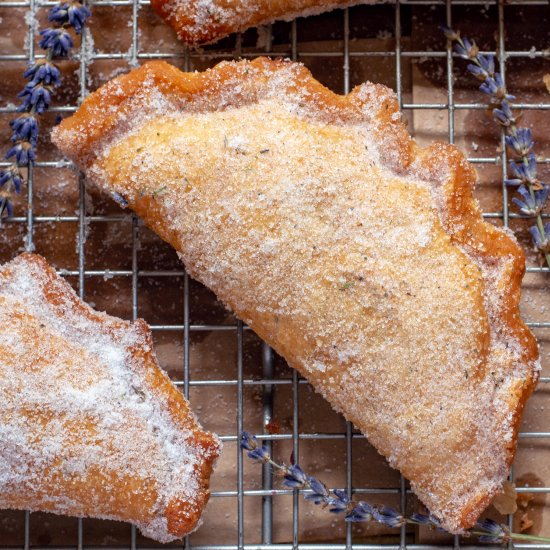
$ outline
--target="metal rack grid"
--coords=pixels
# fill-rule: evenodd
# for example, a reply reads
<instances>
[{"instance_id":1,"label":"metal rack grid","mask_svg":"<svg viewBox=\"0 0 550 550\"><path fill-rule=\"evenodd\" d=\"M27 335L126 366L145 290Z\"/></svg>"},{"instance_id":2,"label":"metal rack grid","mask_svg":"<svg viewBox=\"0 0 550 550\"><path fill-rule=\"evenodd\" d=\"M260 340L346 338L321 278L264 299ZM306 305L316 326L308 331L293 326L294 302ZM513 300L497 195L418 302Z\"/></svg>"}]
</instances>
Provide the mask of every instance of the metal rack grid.
<instances>
[{"instance_id":1,"label":"metal rack grid","mask_svg":"<svg viewBox=\"0 0 550 550\"><path fill-rule=\"evenodd\" d=\"M190 324L189 277L183 269L174 271L140 270L138 263L140 221L132 214L132 270L86 270L85 255L85 232L87 223L108 223L127 219L126 215L86 215L85 177L79 175L79 215L49 216L33 216L33 170L31 166L27 191L26 214L7 219L8 224L23 224L26 228L25 250L34 251L34 233L36 224L78 222L78 270L62 270L62 275L78 277L78 294L85 300L86 279L105 276L131 278L132 319L139 316L139 279L143 277L184 277L183 324L159 324L150 326L153 331L177 331L183 334L183 380L178 382L187 398L192 385L235 385L237 394L237 433L221 435L223 441L236 441L243 428L243 393L246 386L261 386L263 391L262 407L264 425L271 420L273 409L273 393L278 385L291 385L293 400L293 433L277 434L257 434L270 446L276 440L290 440L297 457L301 440L343 439L346 445L346 487L348 494L399 494L401 510L405 509L410 492L402 475L399 488L373 489L354 486L352 476L352 440L364 437L354 432L349 421L344 433L301 433L298 424L298 387L306 382L294 371L290 378L274 379L273 351L264 343L262 353L261 377L245 380L243 372L243 335L248 328L238 321L233 325ZM350 59L356 56L386 57L395 59L397 97L402 110L431 109L446 111L448 119L448 140L453 144L455 136L454 117L457 110L487 108L484 103L455 103L453 71L455 56L449 47L440 51L403 51L401 6L444 6L447 25L452 26L453 5L495 6L498 14L497 29L497 53L501 73L505 77L507 60L513 58L545 58L550 56L546 50L510 51L505 50L505 8L511 5L548 7L548 0L400 0L392 3L394 11L395 51L350 51L350 9L343 10L343 48L341 52L306 52L308 57L341 57L345 94L350 91ZM406 527L401 528L399 544L354 544L351 525L347 526L345 542L329 544L302 544L298 536L299 493L295 490L275 488L268 466L263 469L261 489L244 490L243 457L237 450L237 482L234 490L213 492L212 498L237 497L238 536L234 542L202 546L192 545L187 537L183 547L199 550L230 550L237 549L286 550L299 547L304 550L346 550L353 547L362 550L410 548L427 550L433 546L407 543ZM149 4L149 0L94 0L93 6L132 7L132 37L131 56L123 52L86 54L86 34L80 46L79 62L80 102L87 95L86 72L89 61L127 59L131 65L144 60L181 58L181 69L189 70L193 58L210 59L252 57L271 53L272 36L270 32L265 48L254 51L242 51L241 37L237 34L234 51L219 51L214 48L198 53L185 49L182 54L141 51L138 27L140 9ZM191 379L189 354L191 333L201 331L233 331L237 342L237 375L232 379L201 381ZM407 103L403 101L401 65L403 58L440 58L446 61L447 99L446 103ZM292 495L292 540L285 544L272 544L273 507L272 498L278 495ZM244 544L244 499L249 496L262 496L262 544ZM0 55L0 62L32 61L42 56L35 51L32 24L28 24L28 53ZM299 27L309 24L307 18L291 23L290 50L281 55L300 61ZM26 8L34 16L39 8L51 6L56 2L35 0L0 1L0 8ZM507 228L510 220L519 216L508 209L507 188L502 186L502 210L483 214L487 218L500 219ZM468 159L475 164L500 165L504 176L507 164L505 146L496 157L478 157ZM19 548L30 549L31 515L26 512L22 539ZM550 102L540 103L516 103L512 106L525 110L550 110ZM82 520L78 519L78 534L73 546L80 550L86 547ZM60 168L71 167L68 161L38 161L35 166ZM550 438L550 431L544 432L521 432L520 438ZM550 487L518 487L518 492L550 493ZM67 114L76 111L77 105L53 106L52 112ZM527 324L535 328L550 329L550 321L530 319ZM544 544L515 544L517 548L550 548ZM550 269L545 267L528 267L528 272L549 273ZM15 113L15 107L1 105L0 113ZM136 530L132 527L130 549L136 548ZM450 547L457 548L462 544L457 536ZM538 163L550 165L550 158L538 159ZM550 377L541 377L541 384L550 383ZM500 141L504 145L504 133Z\"/></svg>"}]
</instances>

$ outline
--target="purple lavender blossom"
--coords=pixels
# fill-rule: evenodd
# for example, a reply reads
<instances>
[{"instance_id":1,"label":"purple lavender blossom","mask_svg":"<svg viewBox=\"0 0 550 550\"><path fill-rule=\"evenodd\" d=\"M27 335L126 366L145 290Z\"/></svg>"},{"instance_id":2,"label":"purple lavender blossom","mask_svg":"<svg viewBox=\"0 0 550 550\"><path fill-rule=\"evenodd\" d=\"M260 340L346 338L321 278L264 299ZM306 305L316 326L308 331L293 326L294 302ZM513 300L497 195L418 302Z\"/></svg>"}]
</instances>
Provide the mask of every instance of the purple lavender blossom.
<instances>
[{"instance_id":1,"label":"purple lavender blossom","mask_svg":"<svg viewBox=\"0 0 550 550\"><path fill-rule=\"evenodd\" d=\"M329 507L329 511L332 513L348 512L350 505L350 500L344 490L337 489L333 489L332 494L333 496L329 497L327 502Z\"/></svg>"},{"instance_id":2,"label":"purple lavender blossom","mask_svg":"<svg viewBox=\"0 0 550 550\"><path fill-rule=\"evenodd\" d=\"M70 34L65 28L48 28L40 31L42 38L39 44L42 49L51 50L54 57L67 57L70 50L74 45L74 43Z\"/></svg>"},{"instance_id":3,"label":"purple lavender blossom","mask_svg":"<svg viewBox=\"0 0 550 550\"><path fill-rule=\"evenodd\" d=\"M348 522L354 522L352 523L375 521L374 508L368 503L364 501L359 501L352 509L347 515L345 519Z\"/></svg>"},{"instance_id":4,"label":"purple lavender blossom","mask_svg":"<svg viewBox=\"0 0 550 550\"><path fill-rule=\"evenodd\" d=\"M306 486L308 481L307 477L302 469L299 465L295 464L290 466L284 476L283 485L290 488L303 488Z\"/></svg>"},{"instance_id":5,"label":"purple lavender blossom","mask_svg":"<svg viewBox=\"0 0 550 550\"><path fill-rule=\"evenodd\" d=\"M48 17L49 21L54 22L61 26L66 25L72 26L77 34L81 33L86 21L91 15L91 13L87 7L77 2L73 2L69 3L62 3L52 8Z\"/></svg>"},{"instance_id":6,"label":"purple lavender blossom","mask_svg":"<svg viewBox=\"0 0 550 550\"><path fill-rule=\"evenodd\" d=\"M31 143L35 148L38 137L38 121L36 117L30 114L24 114L9 123L13 131L12 140L13 142L22 141L26 141Z\"/></svg>"},{"instance_id":7,"label":"purple lavender blossom","mask_svg":"<svg viewBox=\"0 0 550 550\"><path fill-rule=\"evenodd\" d=\"M316 478L309 476L308 481L309 486L312 491L312 494L306 494L304 498L318 505L322 503L328 504L328 499L330 495L330 492L326 486L326 485Z\"/></svg>"},{"instance_id":8,"label":"purple lavender blossom","mask_svg":"<svg viewBox=\"0 0 550 550\"><path fill-rule=\"evenodd\" d=\"M518 128L515 134L513 135L506 136L505 139L507 145L514 153L520 157L524 157L528 155L531 150L533 149L534 143L532 139L532 131L528 128Z\"/></svg>"},{"instance_id":9,"label":"purple lavender blossom","mask_svg":"<svg viewBox=\"0 0 550 550\"><path fill-rule=\"evenodd\" d=\"M58 87L61 83L61 75L60 71L52 62L45 60L39 60L33 64L25 71L24 76L25 78L30 79L28 86L35 86L39 84L52 85Z\"/></svg>"},{"instance_id":10,"label":"purple lavender blossom","mask_svg":"<svg viewBox=\"0 0 550 550\"><path fill-rule=\"evenodd\" d=\"M517 205L521 214L524 216L531 217L537 216L542 210L548 198L550 189L548 186L544 186L541 190L530 192L523 184L517 190L523 199L515 198L517 197L512 198L513 203Z\"/></svg>"},{"instance_id":11,"label":"purple lavender blossom","mask_svg":"<svg viewBox=\"0 0 550 550\"><path fill-rule=\"evenodd\" d=\"M510 161L510 167L516 179L524 183L532 185L538 185L537 172L536 159L533 153L531 153L524 159L524 163L518 164L514 161Z\"/></svg>"},{"instance_id":12,"label":"purple lavender blossom","mask_svg":"<svg viewBox=\"0 0 550 550\"><path fill-rule=\"evenodd\" d=\"M25 167L34 162L35 158L35 152L32 146L29 142L18 142L7 152L6 157L8 160L13 157L15 157L15 160L18 166Z\"/></svg>"},{"instance_id":13,"label":"purple lavender blossom","mask_svg":"<svg viewBox=\"0 0 550 550\"><path fill-rule=\"evenodd\" d=\"M505 100L501 102L500 108L493 109L493 116L499 124L505 127L509 127L516 124L516 119L514 118L508 102Z\"/></svg>"},{"instance_id":14,"label":"purple lavender blossom","mask_svg":"<svg viewBox=\"0 0 550 550\"><path fill-rule=\"evenodd\" d=\"M479 89L489 96L491 103L496 104L492 111L494 119L504 128L506 145L515 157L510 163L511 177L504 180L505 184L509 186L517 186L520 197L515 197L511 200L519 209L521 216L532 217L536 219L536 225L529 229L536 247L540 251L544 253L547 264L550 268L550 251L548 235L549 225L543 224L541 214L549 198L549 187L538 179L532 132L529 128L521 128L517 127L518 117L515 117L510 107L509 101L515 99L507 90L501 74L495 71L495 65L493 55L481 55L475 43L461 37L460 32L446 27L441 30L448 39L455 42L454 49L459 56L470 61L467 67L470 73L477 78L483 81Z\"/></svg>"},{"instance_id":15,"label":"purple lavender blossom","mask_svg":"<svg viewBox=\"0 0 550 550\"><path fill-rule=\"evenodd\" d=\"M529 230L538 249L542 250L544 252L550 252L550 241L547 235L550 235L550 222L542 225L543 230L542 233L538 225L530 227Z\"/></svg>"},{"instance_id":16,"label":"purple lavender blossom","mask_svg":"<svg viewBox=\"0 0 550 550\"><path fill-rule=\"evenodd\" d=\"M430 514L415 513L408 517L387 506L374 506L364 501L355 501L349 498L347 492L341 489L328 489L324 483L314 477L307 475L298 464L287 465L278 463L270 457L267 461L275 469L282 473L284 477L283 485L296 489L307 489L311 490L303 495L305 499L326 508L333 514L343 514L346 522L354 523L363 522L376 522L392 528L397 528L405 524L420 525L443 531L439 521ZM503 543L515 538L539 540L550 540L540 537L510 533L506 527L491 520L487 519L477 523L470 533L478 536L481 542ZM242 432L240 438L240 446L252 459L257 460L264 455L255 436L247 432ZM261 451L259 455L253 454L257 451ZM265 459L258 461L266 463Z\"/></svg>"},{"instance_id":17,"label":"purple lavender blossom","mask_svg":"<svg viewBox=\"0 0 550 550\"><path fill-rule=\"evenodd\" d=\"M29 81L25 87L17 96L23 100L17 111L24 113L11 122L13 145L6 155L6 159L13 159L12 165L0 172L0 222L4 214L13 215L12 195L20 193L24 177L20 169L28 167L35 162L39 128L37 115L43 114L50 106L55 88L61 86L61 72L51 59L58 57L66 58L74 44L73 39L69 31L70 28L77 34L81 34L84 26L91 13L87 7L76 1L70 1L53 6L49 13L48 19L54 25L40 31L40 47L46 51L45 58L33 62L23 74Z\"/></svg>"},{"instance_id":18,"label":"purple lavender blossom","mask_svg":"<svg viewBox=\"0 0 550 550\"><path fill-rule=\"evenodd\" d=\"M10 184L14 187L15 192L19 194L21 192L22 176L20 170L15 166L13 166L4 171L0 172L0 190Z\"/></svg>"},{"instance_id":19,"label":"purple lavender blossom","mask_svg":"<svg viewBox=\"0 0 550 550\"><path fill-rule=\"evenodd\" d=\"M507 528L501 525L490 519L485 519L482 521L477 523L475 527L476 530L483 531L487 533L487 534L479 536L479 542L497 543L501 543L500 544L509 540L509 533Z\"/></svg>"},{"instance_id":20,"label":"purple lavender blossom","mask_svg":"<svg viewBox=\"0 0 550 550\"><path fill-rule=\"evenodd\" d=\"M28 84L16 97L23 98L23 102L17 111L34 111L42 115L49 107L52 99L52 87L41 84L34 86Z\"/></svg>"}]
</instances>

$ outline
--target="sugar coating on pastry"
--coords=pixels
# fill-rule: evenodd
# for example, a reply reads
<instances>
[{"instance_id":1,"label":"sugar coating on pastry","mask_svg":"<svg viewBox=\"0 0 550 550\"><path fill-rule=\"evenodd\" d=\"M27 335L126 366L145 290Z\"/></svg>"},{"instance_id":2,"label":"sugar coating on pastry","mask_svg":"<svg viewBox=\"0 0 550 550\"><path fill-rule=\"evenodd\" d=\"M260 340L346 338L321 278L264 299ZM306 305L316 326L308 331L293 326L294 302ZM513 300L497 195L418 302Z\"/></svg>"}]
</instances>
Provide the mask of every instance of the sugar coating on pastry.
<instances>
[{"instance_id":1,"label":"sugar coating on pastry","mask_svg":"<svg viewBox=\"0 0 550 550\"><path fill-rule=\"evenodd\" d=\"M153 230L175 247L191 275L209 288L309 381L330 403L356 425L385 457L410 480L413 490L448 531L459 532L473 524L504 481L514 455L522 409L539 376L537 343L518 315L519 291L525 267L522 251L510 233L484 222L473 194L476 173L456 147L439 143L419 149L403 125L394 94L383 86L366 83L347 96L335 95L316 81L301 64L258 59L252 62L223 63L204 73L183 73L164 63L152 63L114 80L89 97L76 114L54 129L53 140L102 190L122 196Z\"/></svg>"},{"instance_id":2,"label":"sugar coating on pastry","mask_svg":"<svg viewBox=\"0 0 550 550\"><path fill-rule=\"evenodd\" d=\"M289 21L300 16L312 16L336 8L343 8L362 3L373 3L368 0L152 0L151 4L157 12L174 29L181 40L190 45L196 45L214 42L232 33L243 31L250 27L268 24L277 20Z\"/></svg>"},{"instance_id":3,"label":"sugar coating on pastry","mask_svg":"<svg viewBox=\"0 0 550 550\"><path fill-rule=\"evenodd\" d=\"M0 324L2 336L2 350L0 374L0 507L128 521L136 525L144 535L162 542L176 541L195 528L209 496L209 478L221 445L215 436L202 430L182 395L158 366L153 352L151 335L147 324L140 320L132 324L93 310L78 298L70 286L39 256L24 254L0 268Z\"/></svg>"}]
</instances>

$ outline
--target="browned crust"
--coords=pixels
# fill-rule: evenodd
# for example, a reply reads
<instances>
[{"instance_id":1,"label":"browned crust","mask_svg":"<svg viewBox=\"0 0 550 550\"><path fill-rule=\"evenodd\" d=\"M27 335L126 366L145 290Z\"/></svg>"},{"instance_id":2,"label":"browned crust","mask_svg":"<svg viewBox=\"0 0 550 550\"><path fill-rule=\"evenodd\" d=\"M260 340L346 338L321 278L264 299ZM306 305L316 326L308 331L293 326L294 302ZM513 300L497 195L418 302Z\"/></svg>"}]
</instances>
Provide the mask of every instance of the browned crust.
<instances>
[{"instance_id":1,"label":"browned crust","mask_svg":"<svg viewBox=\"0 0 550 550\"><path fill-rule=\"evenodd\" d=\"M370 121L387 146L380 152L384 163L395 171L405 174L414 166L426 179L443 188L444 206L443 226L454 242L483 264L490 266L498 262L505 265L499 285L502 290L497 316L510 335L521 343L523 363L531 366L531 375L518 385L510 399L510 408L513 412L511 425L514 435L507 448L507 464L512 464L517 444L517 435L525 403L536 385L538 374L534 366L538 356L538 347L534 336L520 318L519 307L521 281L525 272L525 257L517 242L503 231L484 221L473 193L476 180L476 172L463 155L453 144L435 143L426 148L418 147L397 115L399 108L394 94L384 86L359 87L346 96L335 94L316 81L305 67L295 64L295 80L287 86L289 91L299 89L320 117L328 121L350 122L365 119L364 105L378 105ZM54 132L54 141L72 158L85 165L92 161L100 140L109 139L120 114L125 114L132 108L124 101L138 92L144 80L148 79L165 94L180 102L195 94L205 97L214 105L225 84L239 77L244 81L249 80L247 66L258 70L253 73L258 85L270 74L279 70L285 62L259 58L249 63L222 63L204 73L184 73L163 62L152 62L107 84L98 92L89 96L75 115L64 121ZM470 528L489 503L494 494L477 495L463 511L459 528ZM162 227L166 233L162 219L155 219L155 205L143 201L135 207L139 215L148 210L149 223L153 229ZM175 235L165 239L175 246L177 242Z\"/></svg>"},{"instance_id":2,"label":"browned crust","mask_svg":"<svg viewBox=\"0 0 550 550\"><path fill-rule=\"evenodd\" d=\"M151 4L155 10L175 31L179 39L185 43L193 46L202 45L214 42L235 32L241 32L251 27L262 25L281 19L288 20L304 15L320 13L338 7L342 8L361 3L362 0L216 0L212 2L214 9L208 13L198 0L151 0ZM223 10L225 17L219 17L215 10Z\"/></svg>"},{"instance_id":3,"label":"browned crust","mask_svg":"<svg viewBox=\"0 0 550 550\"><path fill-rule=\"evenodd\" d=\"M483 264L492 265L503 260L506 266L498 285L507 291L502 293L498 311L499 320L522 345L522 360L527 364L532 364L531 376L520 385L510 397L510 410L514 411L510 426L513 431L513 436L508 444L506 462L509 467L513 462L517 446L517 437L525 404L535 388L538 380L538 373L534 367L538 354L538 346L534 336L520 317L519 308L522 279L525 273L525 256L518 243L501 230L483 220L479 206L473 194L477 178L476 171L459 149L451 144L436 142L425 148L419 147L410 136L403 123L392 118L392 114L400 112L397 101L393 94L387 97L385 105L377 115L380 122L377 132L391 138L395 146L386 148L391 154L385 160L395 171L405 171L414 163L419 164L427 180L444 187L444 207L439 210L448 213L442 220L445 229L455 243L463 247L467 253L479 259ZM462 529L471 527L495 495L488 493L476 497L463 511L461 519ZM442 167L447 167L449 175L448 180L441 180Z\"/></svg>"},{"instance_id":4,"label":"browned crust","mask_svg":"<svg viewBox=\"0 0 550 550\"><path fill-rule=\"evenodd\" d=\"M182 538L196 527L210 496L209 479L220 450L218 440L210 433L203 430L197 422L186 400L158 364L153 349L153 342L150 328L144 320L139 319L133 324L139 335L134 347L130 348L130 352L135 361L132 362L150 393L166 404L173 420L183 430L189 430L193 435L192 443L201 450L202 461L197 477L200 486L196 498L192 500L174 499L167 504L164 514L168 523L168 531L175 537ZM8 264L5 274L9 274L10 267L20 263L37 266L45 279L44 294L49 303L54 307L59 307L61 314L69 308L75 313L100 326L103 332L112 334L121 329L130 330L133 323L97 312L80 299L66 281L59 277L43 257L35 254L24 253ZM130 503L132 497L129 493L123 507L126 516L133 509L142 518L149 516L153 518L159 512L151 510L148 512L141 509L148 503L140 502ZM120 517L129 521L137 518L127 517ZM82 515L76 509L73 515Z\"/></svg>"}]
</instances>

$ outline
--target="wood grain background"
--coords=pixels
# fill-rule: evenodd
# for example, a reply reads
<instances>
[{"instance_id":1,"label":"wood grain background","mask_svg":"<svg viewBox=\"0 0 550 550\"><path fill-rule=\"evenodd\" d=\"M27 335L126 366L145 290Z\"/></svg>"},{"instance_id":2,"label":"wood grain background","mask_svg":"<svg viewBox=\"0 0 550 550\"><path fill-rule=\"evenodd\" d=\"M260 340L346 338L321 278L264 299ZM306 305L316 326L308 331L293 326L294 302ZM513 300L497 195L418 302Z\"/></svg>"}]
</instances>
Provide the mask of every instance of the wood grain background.
<instances>
[{"instance_id":1,"label":"wood grain background","mask_svg":"<svg viewBox=\"0 0 550 550\"><path fill-rule=\"evenodd\" d=\"M298 53L315 77L337 92L343 92L343 11L297 21ZM120 220L86 224L85 269L130 270L132 263L132 219L126 212ZM235 331L192 332L190 350L190 380L236 380L237 344ZM350 52L395 51L395 6L379 5L350 8ZM33 212L38 216L75 215L79 205L78 175L70 168L36 168ZM154 324L183 324L183 277L139 278L139 316ZM403 102L447 103L446 59L401 57ZM507 50L542 50L550 46L549 13L545 7L505 7L505 41ZM205 427L222 435L236 434L236 385L192 386L190 400ZM402 6L402 51L442 51L446 45L437 27L445 20L445 6ZM128 54L132 45L131 6L99 6L94 6L90 29L95 52ZM36 250L58 269L78 269L78 222L36 223L34 238ZM471 157L499 156L499 132L484 110L459 110L455 112L455 142ZM332 486L345 486L345 439L301 441L299 461L303 467ZM85 299L98 309L125 318L132 318L131 277L91 276L85 279ZM237 510L235 497L212 498L205 514L203 527L191 537L191 544L234 544L237 540ZM521 102L550 102L541 77L550 70L550 59L510 58L507 63L508 86ZM400 477L362 438L353 441L353 484L358 488L399 488ZM550 486L550 440L521 438L514 473L518 487ZM346 422L304 383L299 390L299 430L304 433L344 433ZM169 28L145 5L138 14L140 52L167 52L175 56L168 60L183 68L183 47ZM299 503L299 542L345 542L345 523L310 503ZM498 23L496 6L453 7L453 25L478 41L483 49L493 49ZM77 545L77 520L39 513L31 515L31 545L43 546ZM181 270L174 251L143 226L139 228L138 265L143 270ZM530 273L525 277L522 310L528 321L550 321L549 274ZM352 56L350 60L351 86L369 79L396 88L395 57ZM422 143L448 139L448 111L417 109L405 111L411 133ZM192 324L235 324L235 320L203 286L191 281L190 310ZM25 9L3 7L0 0L0 55L25 52ZM278 23L273 26L273 43L266 42L267 29L251 30L243 35L241 50L244 54L258 52L291 55L290 23ZM129 525L97 520L84 520L84 544L94 546L129 546ZM155 332L156 349L161 363L175 381L183 378L183 333L175 331ZM479 176L477 195L486 212L502 211L501 164L477 165ZM550 385L541 384L528 405L521 431L550 431ZM0 106L14 105L16 93L23 87L24 62L0 61ZM536 496L513 517L516 528L525 512L534 523L529 533L550 536L550 511L544 494ZM227 443L213 479L214 492L237 489L236 443ZM130 68L129 55L122 59L95 60L89 64L87 87L93 89ZM274 496L274 542L292 542L292 497ZM291 385L280 385L275 389L274 429L291 434L293 407ZM23 512L0 511L0 547L23 546ZM0 232L0 262L7 261L22 251L26 230L25 223L7 223ZM533 127L539 156L549 158L550 111L526 110L523 122ZM244 426L251 431L261 431L262 385L246 385L244 392ZM201 71L235 51L235 36L191 55L190 67ZM64 86L55 99L55 105L76 105L79 93L77 61L63 61ZM246 497L245 502L245 543L261 542L261 497ZM465 103L483 100L461 61L455 62L455 101ZM355 525L353 542L397 542L399 531L375 525ZM245 378L261 378L261 342L247 331L244 349ZM122 216L118 205L91 188L86 189L86 214ZM61 161L61 156L47 137L57 115L48 113L42 121L38 160ZM514 219L510 223L527 253L529 266L540 265L527 234L528 222ZM550 376L550 342L548 329L536 329L543 362L543 375ZM447 536L411 528L409 542L450 542ZM261 488L260 467L245 463L245 488ZM9 140L8 121L14 116L0 113L0 149L6 151ZM275 443L274 453L281 461L290 459L291 441ZM371 502L399 506L398 495L374 494ZM291 373L282 360L276 359L275 378L290 379ZM16 202L16 215L26 215L26 192ZM419 508L414 496L407 499L409 512ZM45 25L46 8L38 8L39 24ZM542 179L550 177L548 165L541 165ZM156 546L154 542L138 537L138 545ZM489 516L502 520L490 507ZM68 277L76 289L77 279Z\"/></svg>"}]
</instances>

